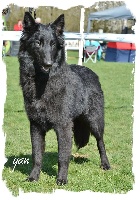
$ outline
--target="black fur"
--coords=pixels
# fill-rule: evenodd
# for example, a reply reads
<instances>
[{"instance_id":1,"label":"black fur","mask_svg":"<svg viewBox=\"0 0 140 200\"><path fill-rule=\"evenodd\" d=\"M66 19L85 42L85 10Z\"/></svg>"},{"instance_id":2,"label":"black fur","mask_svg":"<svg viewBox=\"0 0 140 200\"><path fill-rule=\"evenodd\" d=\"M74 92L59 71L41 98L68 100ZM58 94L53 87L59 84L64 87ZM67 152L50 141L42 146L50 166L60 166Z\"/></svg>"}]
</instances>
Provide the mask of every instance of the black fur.
<instances>
[{"instance_id":1,"label":"black fur","mask_svg":"<svg viewBox=\"0 0 140 200\"><path fill-rule=\"evenodd\" d=\"M106 153L103 140L104 124L104 98L100 83L97 75L89 69L85 67L76 65L68 65L65 61L65 46L63 34L64 24L64 15L60 15L54 22L47 25L37 24L29 13L26 11L24 18L24 27L23 34L20 40L19 58L20 68L20 83L23 93L25 107L30 123L30 130L32 146L33 168L29 177L28 178L29 181L38 180L41 168L42 158L45 148L45 133L49 130L53 128L57 134L58 146L58 173L57 184L61 185L67 183L67 176L69 163L69 159L71 154L72 138L73 132L75 142L78 148L84 147L88 143L89 139L90 133L95 136L101 160L101 165L104 170L108 170L110 167Z\"/></svg>"}]
</instances>

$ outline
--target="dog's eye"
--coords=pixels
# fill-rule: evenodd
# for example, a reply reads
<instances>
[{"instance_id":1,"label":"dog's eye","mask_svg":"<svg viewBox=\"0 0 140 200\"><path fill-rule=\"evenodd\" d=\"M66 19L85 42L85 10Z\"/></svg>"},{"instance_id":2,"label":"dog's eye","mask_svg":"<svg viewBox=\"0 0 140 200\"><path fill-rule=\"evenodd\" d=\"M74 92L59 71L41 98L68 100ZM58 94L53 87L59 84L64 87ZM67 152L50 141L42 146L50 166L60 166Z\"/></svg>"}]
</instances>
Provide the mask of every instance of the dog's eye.
<instances>
[{"instance_id":1,"label":"dog's eye","mask_svg":"<svg viewBox=\"0 0 140 200\"><path fill-rule=\"evenodd\" d=\"M52 47L55 47L55 42L53 41L51 41L50 44Z\"/></svg>"},{"instance_id":2,"label":"dog's eye","mask_svg":"<svg viewBox=\"0 0 140 200\"><path fill-rule=\"evenodd\" d=\"M37 47L39 47L41 43L39 40L36 40L35 43Z\"/></svg>"}]
</instances>

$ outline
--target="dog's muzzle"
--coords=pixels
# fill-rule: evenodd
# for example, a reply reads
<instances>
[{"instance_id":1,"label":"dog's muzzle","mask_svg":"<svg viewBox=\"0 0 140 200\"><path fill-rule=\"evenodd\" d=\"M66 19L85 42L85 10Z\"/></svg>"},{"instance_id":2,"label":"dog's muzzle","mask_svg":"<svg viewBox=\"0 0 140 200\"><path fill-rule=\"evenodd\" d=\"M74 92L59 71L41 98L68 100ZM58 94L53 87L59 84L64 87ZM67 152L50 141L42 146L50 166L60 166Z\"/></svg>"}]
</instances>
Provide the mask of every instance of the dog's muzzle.
<instances>
[{"instance_id":1,"label":"dog's muzzle","mask_svg":"<svg viewBox=\"0 0 140 200\"><path fill-rule=\"evenodd\" d=\"M51 62L50 64L43 65L42 68L43 71L48 72L49 70L52 66Z\"/></svg>"}]
</instances>

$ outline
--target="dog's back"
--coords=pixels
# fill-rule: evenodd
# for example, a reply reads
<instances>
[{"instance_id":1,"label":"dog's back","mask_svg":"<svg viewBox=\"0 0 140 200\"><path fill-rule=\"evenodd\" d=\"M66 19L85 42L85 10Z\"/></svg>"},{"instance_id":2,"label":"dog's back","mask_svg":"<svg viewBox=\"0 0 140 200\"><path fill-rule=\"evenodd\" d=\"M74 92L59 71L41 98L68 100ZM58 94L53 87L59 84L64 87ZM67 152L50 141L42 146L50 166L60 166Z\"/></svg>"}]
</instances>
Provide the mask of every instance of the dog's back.
<instances>
[{"instance_id":1,"label":"dog's back","mask_svg":"<svg viewBox=\"0 0 140 200\"><path fill-rule=\"evenodd\" d=\"M106 154L103 140L104 124L104 98L100 83L97 75L89 69L85 67L76 65L68 65L65 61L65 45L63 33L64 25L64 15L59 16L54 22L47 25L37 24L29 13L26 12L24 18L24 26L23 35L20 41L19 59L20 65L20 82L23 92L26 111L30 122L31 139L32 143L33 164L33 169L29 177L30 181L38 179L41 167L42 157L45 147L45 134L49 129L53 128L57 135L59 156L58 163L58 175L57 184L65 184L67 181L67 175L72 142L72 131L73 129L75 142L78 148L84 147L88 143L89 139L90 133L95 136L101 159L101 164L104 170L109 169L109 163Z\"/></svg>"}]
</instances>

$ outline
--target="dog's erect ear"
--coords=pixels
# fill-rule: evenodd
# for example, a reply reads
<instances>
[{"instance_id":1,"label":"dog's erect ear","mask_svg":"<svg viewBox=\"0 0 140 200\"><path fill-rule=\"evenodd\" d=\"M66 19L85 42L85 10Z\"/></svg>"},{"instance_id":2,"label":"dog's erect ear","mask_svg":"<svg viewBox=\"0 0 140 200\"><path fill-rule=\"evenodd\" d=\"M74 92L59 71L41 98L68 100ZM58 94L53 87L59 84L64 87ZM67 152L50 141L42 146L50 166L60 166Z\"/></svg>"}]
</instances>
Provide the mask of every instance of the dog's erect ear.
<instances>
[{"instance_id":1,"label":"dog's erect ear","mask_svg":"<svg viewBox=\"0 0 140 200\"><path fill-rule=\"evenodd\" d=\"M61 35L63 33L64 29L65 22L64 21L64 14L60 15L51 25L52 28L55 28L56 32L57 35Z\"/></svg>"},{"instance_id":2,"label":"dog's erect ear","mask_svg":"<svg viewBox=\"0 0 140 200\"><path fill-rule=\"evenodd\" d=\"M29 12L25 12L23 23L23 26L25 30L30 30L34 27L35 23L35 21L32 16Z\"/></svg>"}]
</instances>

